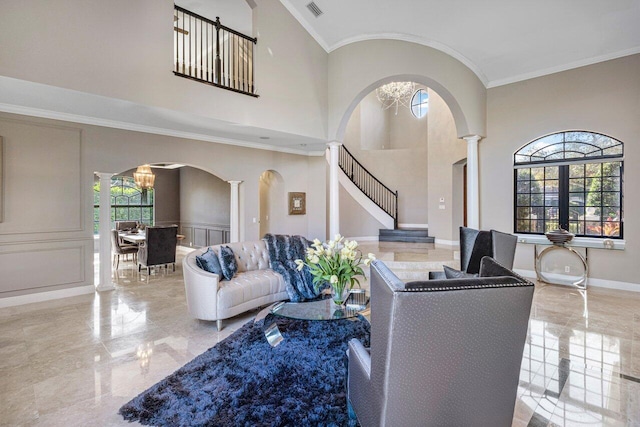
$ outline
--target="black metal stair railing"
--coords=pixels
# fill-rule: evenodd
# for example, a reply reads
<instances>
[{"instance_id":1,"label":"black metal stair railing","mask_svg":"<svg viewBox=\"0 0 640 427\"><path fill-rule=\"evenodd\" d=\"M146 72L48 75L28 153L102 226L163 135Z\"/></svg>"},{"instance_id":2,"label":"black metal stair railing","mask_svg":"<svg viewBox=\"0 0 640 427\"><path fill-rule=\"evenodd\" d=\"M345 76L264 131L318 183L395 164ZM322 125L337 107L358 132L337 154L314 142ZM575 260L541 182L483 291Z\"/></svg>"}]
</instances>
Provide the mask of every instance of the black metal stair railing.
<instances>
[{"instance_id":1,"label":"black metal stair railing","mask_svg":"<svg viewBox=\"0 0 640 427\"><path fill-rule=\"evenodd\" d=\"M369 172L342 144L339 151L339 165L341 169L354 184L361 191L374 203L394 219L394 228L398 229L398 192L390 189Z\"/></svg>"},{"instance_id":2,"label":"black metal stair railing","mask_svg":"<svg viewBox=\"0 0 640 427\"><path fill-rule=\"evenodd\" d=\"M257 42L256 38L250 37L221 24L218 16L214 21L175 5L174 10L174 75L191 79L236 92L256 97L254 82L254 46Z\"/></svg>"}]
</instances>

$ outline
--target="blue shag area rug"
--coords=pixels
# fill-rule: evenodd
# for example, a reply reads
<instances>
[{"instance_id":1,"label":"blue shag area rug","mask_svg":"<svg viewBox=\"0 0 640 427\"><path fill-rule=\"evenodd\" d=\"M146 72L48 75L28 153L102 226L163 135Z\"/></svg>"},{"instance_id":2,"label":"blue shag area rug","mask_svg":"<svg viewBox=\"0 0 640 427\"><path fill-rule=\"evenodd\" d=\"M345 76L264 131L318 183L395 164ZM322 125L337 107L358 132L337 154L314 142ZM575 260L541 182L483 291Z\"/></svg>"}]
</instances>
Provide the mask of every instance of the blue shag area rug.
<instances>
[{"instance_id":1,"label":"blue shag area rug","mask_svg":"<svg viewBox=\"0 0 640 427\"><path fill-rule=\"evenodd\" d=\"M137 421L145 425L170 426L351 426L356 424L354 420L349 420L346 401L346 352L349 340L356 337L369 347L370 324L363 318L359 317L352 320L312 321L275 318L285 340L274 348L269 345L263 333L263 322L249 322L240 329L166 378L142 393L120 408L119 412L127 421Z\"/></svg>"}]
</instances>

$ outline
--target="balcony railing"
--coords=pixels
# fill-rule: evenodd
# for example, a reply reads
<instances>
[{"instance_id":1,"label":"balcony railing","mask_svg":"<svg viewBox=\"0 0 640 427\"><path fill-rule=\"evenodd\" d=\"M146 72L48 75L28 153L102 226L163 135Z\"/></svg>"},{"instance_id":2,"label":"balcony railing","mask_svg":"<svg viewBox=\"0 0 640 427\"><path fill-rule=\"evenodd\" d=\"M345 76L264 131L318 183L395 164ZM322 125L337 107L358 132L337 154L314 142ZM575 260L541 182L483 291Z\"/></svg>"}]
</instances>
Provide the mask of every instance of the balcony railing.
<instances>
[{"instance_id":1,"label":"balcony railing","mask_svg":"<svg viewBox=\"0 0 640 427\"><path fill-rule=\"evenodd\" d=\"M218 17L213 21L180 7L176 5L174 13L174 75L192 79L218 87L256 97L254 82L254 46L257 42L257 38L252 38L221 24Z\"/></svg>"}]
</instances>

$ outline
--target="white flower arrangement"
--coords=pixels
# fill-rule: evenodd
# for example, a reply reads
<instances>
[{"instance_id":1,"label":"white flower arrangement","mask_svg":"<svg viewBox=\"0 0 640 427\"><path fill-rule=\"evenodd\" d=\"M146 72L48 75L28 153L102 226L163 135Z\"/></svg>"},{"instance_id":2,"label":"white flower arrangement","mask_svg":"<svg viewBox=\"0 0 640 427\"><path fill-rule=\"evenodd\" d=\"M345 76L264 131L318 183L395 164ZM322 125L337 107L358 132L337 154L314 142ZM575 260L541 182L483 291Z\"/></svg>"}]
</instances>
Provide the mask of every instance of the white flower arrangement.
<instances>
[{"instance_id":1,"label":"white flower arrangement","mask_svg":"<svg viewBox=\"0 0 640 427\"><path fill-rule=\"evenodd\" d=\"M323 283L328 283L333 287L335 303L343 303L342 298L345 289L350 290L356 285L360 288L360 281L354 276L364 276L362 265L368 266L375 257L374 253L370 253L364 258L355 240L347 240L339 234L332 240L323 243L316 238L307 250L304 262L300 259L294 260L299 271L308 266L313 279L314 286L317 290Z\"/></svg>"}]
</instances>

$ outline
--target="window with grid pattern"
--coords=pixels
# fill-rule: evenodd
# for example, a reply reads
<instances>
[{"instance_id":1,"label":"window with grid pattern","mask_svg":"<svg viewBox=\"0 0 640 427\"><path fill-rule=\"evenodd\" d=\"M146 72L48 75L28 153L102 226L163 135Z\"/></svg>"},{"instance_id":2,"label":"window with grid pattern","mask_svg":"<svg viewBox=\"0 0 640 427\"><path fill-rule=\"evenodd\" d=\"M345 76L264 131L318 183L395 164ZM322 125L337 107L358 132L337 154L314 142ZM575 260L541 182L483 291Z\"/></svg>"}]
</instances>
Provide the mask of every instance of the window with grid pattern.
<instances>
[{"instance_id":1,"label":"window with grid pattern","mask_svg":"<svg viewBox=\"0 0 640 427\"><path fill-rule=\"evenodd\" d=\"M154 193L153 189L143 190L137 187L132 177L124 176L114 176L111 180L110 198L111 200L111 228L115 228L115 221L135 221L149 225L154 225ZM94 234L99 234L99 207L100 183L98 180L94 185Z\"/></svg>"},{"instance_id":2,"label":"window with grid pattern","mask_svg":"<svg viewBox=\"0 0 640 427\"><path fill-rule=\"evenodd\" d=\"M514 229L516 233L540 234L560 228L566 229L577 236L612 238L622 238L623 222L623 143L605 135L582 131L572 131L553 134L533 141L516 152L514 162L515 203L514 216Z\"/></svg>"}]
</instances>

